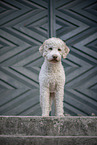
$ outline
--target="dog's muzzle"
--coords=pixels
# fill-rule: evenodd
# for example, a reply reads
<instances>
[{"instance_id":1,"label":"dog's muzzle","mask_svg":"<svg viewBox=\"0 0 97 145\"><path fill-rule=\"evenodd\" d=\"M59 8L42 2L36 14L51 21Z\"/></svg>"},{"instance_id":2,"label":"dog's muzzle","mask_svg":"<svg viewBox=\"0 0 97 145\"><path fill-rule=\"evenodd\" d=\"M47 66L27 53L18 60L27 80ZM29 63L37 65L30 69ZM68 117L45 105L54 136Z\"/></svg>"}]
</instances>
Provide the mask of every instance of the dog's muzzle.
<instances>
[{"instance_id":1,"label":"dog's muzzle","mask_svg":"<svg viewBox=\"0 0 97 145\"><path fill-rule=\"evenodd\" d=\"M52 59L51 62L55 63L59 61L58 58L58 56L56 55L52 55Z\"/></svg>"},{"instance_id":2,"label":"dog's muzzle","mask_svg":"<svg viewBox=\"0 0 97 145\"><path fill-rule=\"evenodd\" d=\"M55 60L59 57L56 55L51 56L54 58L52 59L56 59Z\"/></svg>"}]
</instances>

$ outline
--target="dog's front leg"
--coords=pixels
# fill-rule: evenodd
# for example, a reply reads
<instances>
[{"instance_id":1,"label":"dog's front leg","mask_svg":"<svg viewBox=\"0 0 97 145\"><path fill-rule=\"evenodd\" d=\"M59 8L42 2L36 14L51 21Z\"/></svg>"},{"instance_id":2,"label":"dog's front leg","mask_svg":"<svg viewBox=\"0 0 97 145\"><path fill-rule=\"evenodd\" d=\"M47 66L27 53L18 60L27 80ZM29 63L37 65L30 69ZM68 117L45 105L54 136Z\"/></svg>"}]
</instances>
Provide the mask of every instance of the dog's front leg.
<instances>
[{"instance_id":1,"label":"dog's front leg","mask_svg":"<svg viewBox=\"0 0 97 145\"><path fill-rule=\"evenodd\" d=\"M41 92L40 93L41 97L40 95L41 99L41 103L42 111L42 116L49 116L49 89L46 87L41 87Z\"/></svg>"},{"instance_id":2,"label":"dog's front leg","mask_svg":"<svg viewBox=\"0 0 97 145\"><path fill-rule=\"evenodd\" d=\"M64 114L63 106L63 102L64 90L64 86L60 87L60 85L55 94L55 98L56 110L56 116L64 116L64 115L63 112Z\"/></svg>"}]
</instances>

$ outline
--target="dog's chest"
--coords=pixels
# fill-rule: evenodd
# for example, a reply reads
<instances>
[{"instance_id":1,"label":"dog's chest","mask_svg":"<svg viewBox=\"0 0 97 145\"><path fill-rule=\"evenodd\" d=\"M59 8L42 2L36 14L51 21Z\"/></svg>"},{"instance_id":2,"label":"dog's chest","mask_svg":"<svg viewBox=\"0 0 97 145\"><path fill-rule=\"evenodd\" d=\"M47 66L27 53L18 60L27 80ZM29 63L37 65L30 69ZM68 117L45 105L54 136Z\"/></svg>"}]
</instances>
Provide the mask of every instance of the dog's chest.
<instances>
[{"instance_id":1,"label":"dog's chest","mask_svg":"<svg viewBox=\"0 0 97 145\"><path fill-rule=\"evenodd\" d=\"M55 92L56 88L56 83L54 82L52 83L50 83L49 86L50 92Z\"/></svg>"},{"instance_id":2,"label":"dog's chest","mask_svg":"<svg viewBox=\"0 0 97 145\"><path fill-rule=\"evenodd\" d=\"M45 63L44 63L40 72L39 78L40 84L44 85L45 86L49 87L50 92L55 92L57 88L59 88L60 85L64 85L65 81L65 75L64 70L62 65L60 64L58 65L57 63L55 66L51 65L50 67Z\"/></svg>"},{"instance_id":3,"label":"dog's chest","mask_svg":"<svg viewBox=\"0 0 97 145\"><path fill-rule=\"evenodd\" d=\"M60 83L64 82L64 79L61 73L60 72L58 73L50 73L49 76L49 80L48 78L50 92L55 92L57 87Z\"/></svg>"},{"instance_id":4,"label":"dog's chest","mask_svg":"<svg viewBox=\"0 0 97 145\"><path fill-rule=\"evenodd\" d=\"M56 75L50 75L49 80L49 86L50 92L55 92L57 84L58 84Z\"/></svg>"}]
</instances>

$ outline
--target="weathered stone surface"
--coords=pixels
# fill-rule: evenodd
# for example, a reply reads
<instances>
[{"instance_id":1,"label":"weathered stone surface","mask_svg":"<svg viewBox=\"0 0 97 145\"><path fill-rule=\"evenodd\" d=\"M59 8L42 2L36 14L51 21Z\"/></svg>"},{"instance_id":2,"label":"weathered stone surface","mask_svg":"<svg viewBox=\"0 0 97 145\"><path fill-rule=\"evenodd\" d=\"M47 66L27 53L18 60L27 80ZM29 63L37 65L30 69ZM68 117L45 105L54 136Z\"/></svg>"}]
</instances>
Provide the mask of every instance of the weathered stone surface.
<instances>
[{"instance_id":1,"label":"weathered stone surface","mask_svg":"<svg viewBox=\"0 0 97 145\"><path fill-rule=\"evenodd\" d=\"M0 145L97 145L97 137L91 136L0 136Z\"/></svg>"},{"instance_id":2,"label":"weathered stone surface","mask_svg":"<svg viewBox=\"0 0 97 145\"><path fill-rule=\"evenodd\" d=\"M72 116L60 117L39 117L15 116L1 116L0 119L0 134L3 135L26 135L49 136L97 136L97 117L76 117Z\"/></svg>"}]
</instances>

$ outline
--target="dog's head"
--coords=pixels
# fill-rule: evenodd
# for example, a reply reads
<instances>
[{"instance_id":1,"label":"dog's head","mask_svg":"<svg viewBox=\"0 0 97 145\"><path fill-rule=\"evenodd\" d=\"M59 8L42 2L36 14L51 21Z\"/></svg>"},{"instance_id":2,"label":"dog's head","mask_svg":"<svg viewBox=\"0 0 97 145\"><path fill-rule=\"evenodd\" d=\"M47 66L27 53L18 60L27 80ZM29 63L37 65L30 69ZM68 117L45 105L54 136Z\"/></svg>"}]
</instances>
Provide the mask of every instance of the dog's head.
<instances>
[{"instance_id":1,"label":"dog's head","mask_svg":"<svg viewBox=\"0 0 97 145\"><path fill-rule=\"evenodd\" d=\"M61 61L61 55L63 58L67 58L66 57L70 50L65 43L65 42L58 38L57 38L51 37L53 38L50 38L46 40L45 41L39 49L40 52L43 56L44 57L50 62L55 63Z\"/></svg>"}]
</instances>

